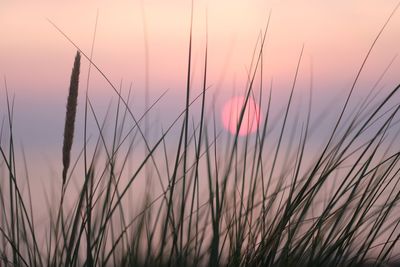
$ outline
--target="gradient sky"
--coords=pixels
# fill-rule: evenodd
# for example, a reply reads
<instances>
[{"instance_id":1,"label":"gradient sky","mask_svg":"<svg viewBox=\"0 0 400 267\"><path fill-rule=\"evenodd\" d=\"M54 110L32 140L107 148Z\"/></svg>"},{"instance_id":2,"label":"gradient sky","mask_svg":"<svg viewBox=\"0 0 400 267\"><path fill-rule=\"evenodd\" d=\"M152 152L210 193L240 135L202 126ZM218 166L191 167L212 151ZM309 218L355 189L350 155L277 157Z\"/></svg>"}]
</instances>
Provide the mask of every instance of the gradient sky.
<instances>
[{"instance_id":1,"label":"gradient sky","mask_svg":"<svg viewBox=\"0 0 400 267\"><path fill-rule=\"evenodd\" d=\"M122 78L128 82L132 81L139 87L143 83L145 46L143 29L146 22L151 84L157 92L163 87L170 87L179 92L184 88L177 88L185 82L190 12L190 1L169 1L118 1L112 3L107 1L94 1L59 3L48 1L38 1L27 3L3 2L0 11L0 33L2 37L0 44L0 73L6 77L19 97L42 94L55 94L61 97L65 96L65 89L75 50L50 24L46 19L50 19L64 31L87 53L90 49L97 8L99 17L94 56L94 60L116 84ZM266 78L287 79L292 74L301 46L305 43L305 70L312 59L314 68L314 76L326 83L349 79L353 77L374 38L398 1L336 1L328 4L317 1L244 1L234 0L210 1L195 1L194 28L194 56L197 69L200 74L204 47L205 21L207 13L209 28L210 83L215 84L224 72L227 80L235 76L238 81L245 80L255 44L260 33L266 26L268 12L272 11L270 28L265 54ZM399 50L400 15L395 15L374 51L367 72L379 73ZM230 90L228 85L222 90Z\"/></svg>"},{"instance_id":2,"label":"gradient sky","mask_svg":"<svg viewBox=\"0 0 400 267\"><path fill-rule=\"evenodd\" d=\"M9 92L15 96L15 121L17 142L23 144L29 157L44 160L52 159L52 151L59 151L61 146L66 97L73 60L76 50L46 19L51 20L67 34L84 51L89 54L92 40L97 9L99 17L94 53L94 61L116 86L122 82L124 92L133 83L134 104L142 105L144 93L146 44L148 56L150 100L156 99L166 88L170 90L158 107L154 118L160 120L173 120L184 105L190 19L190 1L175 0L171 1L154 0L150 1L40 1L20 2L3 0L0 5L0 75L7 78ZM271 19L264 55L264 78L267 85L273 79L273 94L278 102L276 107L285 100L290 87L301 48L304 43L305 49L298 82L298 95L308 91L310 78L312 72L316 109L323 107L335 96L348 90L371 44L398 1L392 0L317 1L215 0L194 1L193 56L193 95L201 89L207 16L209 57L208 79L211 95L217 94L216 113L220 112L222 104L231 95L244 90L252 56L259 34L265 29L270 11ZM400 52L400 11L393 18L377 44L360 79L357 94L367 92L388 64ZM99 113L103 112L109 100L116 96L97 72L93 70L90 85L90 95ZM396 59L380 85L390 89L399 81L400 59ZM5 116L5 91L3 81L0 86L0 115ZM81 72L81 84L84 89L88 70L87 60L83 60ZM82 116L82 107L78 106L78 116ZM83 92L78 103L83 103Z\"/></svg>"}]
</instances>

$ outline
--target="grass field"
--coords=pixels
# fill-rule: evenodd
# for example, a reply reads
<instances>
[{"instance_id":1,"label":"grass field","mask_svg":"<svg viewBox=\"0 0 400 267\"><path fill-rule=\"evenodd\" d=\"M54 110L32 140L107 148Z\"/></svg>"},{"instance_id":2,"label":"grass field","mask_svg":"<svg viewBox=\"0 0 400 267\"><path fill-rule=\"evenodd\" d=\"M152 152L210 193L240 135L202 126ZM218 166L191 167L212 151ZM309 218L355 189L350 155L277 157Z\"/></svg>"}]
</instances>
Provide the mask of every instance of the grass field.
<instances>
[{"instance_id":1,"label":"grass field","mask_svg":"<svg viewBox=\"0 0 400 267\"><path fill-rule=\"evenodd\" d=\"M400 198L399 94L400 84L381 92L372 84L367 96L350 107L359 77L390 17L373 41L343 102L335 104L334 114L338 114L330 123L329 134L317 148L313 144L314 135L326 115L313 113L312 93L307 97L306 112L299 113L292 102L303 54L303 48L299 54L297 67L293 75L291 92L278 117L271 116L272 90L263 80L263 50L268 27L262 35L255 51L247 88L242 89L245 103L240 111L235 134L221 132L216 128L216 113L206 108L212 100L208 93L207 71L208 67L207 43L205 47L202 92L194 96L190 83L192 60L190 32L185 107L175 121L161 132L151 134L156 140L150 140L147 116L160 99L149 104L141 117L135 116L128 97L123 97L120 90L109 80L91 59L91 54L80 50L63 32L59 30L78 50L74 62L66 107L64 141L60 146L60 174L52 179L60 181L60 187L48 207L48 225L38 225L33 205L28 175L18 175L26 163L16 161L18 151L14 146L13 119L14 106L6 85L6 111L0 133L0 266L390 266L400 264L400 209L398 205ZM81 60L88 60L92 71L98 71L113 89L118 100L106 120L99 119L81 81L80 64ZM78 155L70 155L74 144L75 124L78 92L86 95L84 106L84 144ZM256 132L248 135L239 135L249 103L257 103L264 112ZM86 132L89 121L97 126L98 136L89 138ZM140 163L132 170L128 166L133 157ZM135 188L137 178L145 181L145 187ZM142 158L134 152L145 148ZM176 132L180 134L167 142L167 138ZM83 166L82 173L75 167L79 165Z\"/></svg>"}]
</instances>

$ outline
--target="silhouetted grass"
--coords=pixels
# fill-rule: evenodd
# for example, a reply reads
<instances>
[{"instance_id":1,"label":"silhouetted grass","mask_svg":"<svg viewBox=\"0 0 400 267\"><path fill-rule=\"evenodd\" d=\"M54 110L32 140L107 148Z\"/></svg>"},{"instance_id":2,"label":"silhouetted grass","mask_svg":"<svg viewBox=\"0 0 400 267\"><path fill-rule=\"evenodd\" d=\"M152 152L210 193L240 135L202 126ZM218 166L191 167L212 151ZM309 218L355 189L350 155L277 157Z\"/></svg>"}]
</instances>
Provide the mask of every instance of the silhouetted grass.
<instances>
[{"instance_id":1,"label":"silhouetted grass","mask_svg":"<svg viewBox=\"0 0 400 267\"><path fill-rule=\"evenodd\" d=\"M392 266L399 260L400 216L398 204L400 197L400 151L396 144L400 133L398 92L400 84L385 94L381 92L377 101L369 101L368 97L353 111L349 112L349 103L360 75L374 46L390 17L372 44L356 76L328 138L320 149L312 148L314 131L312 117L312 99L310 95L307 112L300 114L292 104L304 47L300 53L289 96L280 116L275 119L271 118L272 93L263 87L263 52L268 26L260 38L259 49L255 50L248 87L244 91L246 102L240 113L236 133L231 136L219 132L215 116L206 116L207 97L208 43L205 47L202 92L193 97L190 83L191 73L191 31L189 42L187 80L185 106L177 118L151 142L141 129L141 123L161 98L163 94L137 119L129 105L130 93L126 99L92 60L92 54L88 56L54 25L78 50L70 85L78 89L79 55L86 59L105 79L118 97L115 109L107 112L113 121L99 120L89 97L87 84L85 104L84 146L67 176L69 161L64 166L61 192L56 212L49 211L49 225L45 228L47 236L38 239L31 197L26 198L20 190L24 177L18 177L13 140L13 105L7 93L7 118L0 131L1 174L0 201L0 265L25 266ZM239 132L249 99L254 99L266 113L255 134L239 138ZM63 150L68 159L72 144L73 129L67 121L75 114L76 96L74 102L68 102L66 129L68 141ZM98 132L97 141L89 142L86 132L89 116L95 122ZM131 171L128 162L139 155L135 151L143 143L146 149L140 163ZM77 199L71 199L66 196L73 191L70 180L79 177ZM135 187L134 181L140 178L150 181L145 189ZM179 137L166 141L172 129L179 129ZM79 174L74 167L82 161L85 171ZM258 76L260 85L258 97L254 87ZM150 188L154 181L159 181L159 191ZM111 138L106 132L107 125L112 125ZM200 101L200 110L196 110L193 104ZM131 193L142 197L130 200ZM200 114L198 121L189 114Z\"/></svg>"}]
</instances>

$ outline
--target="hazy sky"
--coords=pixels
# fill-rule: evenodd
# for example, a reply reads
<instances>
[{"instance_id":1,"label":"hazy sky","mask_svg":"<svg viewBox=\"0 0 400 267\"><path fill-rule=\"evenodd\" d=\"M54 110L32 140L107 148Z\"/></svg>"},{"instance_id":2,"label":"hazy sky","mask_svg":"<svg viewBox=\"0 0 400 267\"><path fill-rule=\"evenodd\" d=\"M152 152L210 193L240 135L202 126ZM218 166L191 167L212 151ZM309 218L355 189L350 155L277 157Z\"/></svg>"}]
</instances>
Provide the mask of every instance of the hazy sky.
<instances>
[{"instance_id":1,"label":"hazy sky","mask_svg":"<svg viewBox=\"0 0 400 267\"><path fill-rule=\"evenodd\" d=\"M94 52L94 61L117 87L121 80L124 94L132 82L133 102L143 106L146 45L148 56L150 98L154 101L164 90L170 89L152 118L164 121L173 120L184 105L190 19L190 1L177 0L171 1L36 1L22 2L2 0L0 7L0 76L6 77L10 93L15 95L15 120L17 141L41 157L48 158L52 149L58 151L61 144L66 97L73 60L76 50L46 19L51 20L67 34L85 52L89 54L92 41L97 10L99 17ZM208 45L209 51L208 84L210 88L210 96L217 93L216 112L220 112L222 104L234 91L238 94L245 89L252 55L259 35L266 28L269 12L271 17L264 54L264 79L267 89L273 78L273 94L278 104L283 102L290 88L300 51L303 44L305 48L298 83L298 95L308 91L312 72L316 108L324 106L332 97L348 90L369 47L396 4L398 0L315 1L217 0L194 1L193 56L193 95L201 89L205 43L206 21L208 16ZM378 42L360 79L358 93L366 92L400 50L400 11L393 18ZM97 72L93 70L90 86L90 95L99 113L104 112L108 102L115 94ZM396 59L382 82L380 87L389 88L399 81L400 59ZM85 87L88 68L87 61L83 59L81 73L81 88ZM3 81L0 86L0 113L5 114L5 97ZM83 92L81 90L77 116L82 117ZM82 130L78 124L77 131Z\"/></svg>"},{"instance_id":2,"label":"hazy sky","mask_svg":"<svg viewBox=\"0 0 400 267\"><path fill-rule=\"evenodd\" d=\"M139 86L143 84L145 47L144 34L144 20L146 24L151 84L156 91L168 86L179 92L185 81L190 14L190 1L170 1L70 1L62 3L49 1L37 1L19 4L14 1L3 1L0 11L0 74L6 75L11 85L20 97L30 94L55 94L60 97L65 96L65 90L75 50L50 24L46 19L52 20L84 50L89 54L97 9L100 12L94 55L94 60L116 84L122 78L128 82L132 81ZM329 3L318 1L268 1L211 0L207 1L194 1L194 55L197 72L201 73L206 20L208 15L209 45L209 63L210 83L217 83L223 72L229 81L235 76L238 81L245 80L255 44L260 33L266 26L268 14L272 13L265 53L266 78L273 76L275 80L286 79L292 74L301 46L305 43L304 69L313 61L315 77L324 82L333 82L352 78L380 28L393 9L397 1L336 1ZM399 50L400 15L395 15L376 47L367 70L377 74ZM231 90L226 85L223 90Z\"/></svg>"}]
</instances>

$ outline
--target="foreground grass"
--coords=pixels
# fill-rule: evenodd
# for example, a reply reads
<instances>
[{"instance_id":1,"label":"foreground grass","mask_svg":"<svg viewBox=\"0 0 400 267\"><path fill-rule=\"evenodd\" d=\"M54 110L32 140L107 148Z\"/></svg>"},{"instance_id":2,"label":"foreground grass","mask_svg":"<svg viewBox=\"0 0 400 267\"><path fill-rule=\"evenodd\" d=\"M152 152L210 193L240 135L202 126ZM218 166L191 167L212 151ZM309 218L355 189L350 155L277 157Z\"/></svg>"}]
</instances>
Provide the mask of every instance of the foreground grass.
<instances>
[{"instance_id":1,"label":"foreground grass","mask_svg":"<svg viewBox=\"0 0 400 267\"><path fill-rule=\"evenodd\" d=\"M24 266L368 266L386 266L396 263L400 256L399 241L400 150L396 142L400 133L398 92L400 85L380 95L373 101L367 97L350 112L349 103L359 76L380 33L368 52L337 118L333 121L330 134L321 147L310 154L316 121L312 121L312 104L310 99L307 112L299 116L293 106L293 97L303 50L300 54L290 95L281 115L273 120L271 115L272 94L262 95L265 90L262 85L262 56L266 32L254 59L249 84L244 93L247 101L252 97L266 112L255 135L238 137L246 107L241 110L236 135L226 136L217 131L215 119L207 117L205 108L207 100L207 48L205 53L203 86L202 94L191 96L191 45L190 41L185 107L175 121L161 133L155 142L151 142L140 124L152 106L138 119L130 109L129 98L124 97L84 52L78 53L77 58L82 54L105 78L118 97L113 120L101 122L94 111L86 90L84 146L74 165L70 167L69 155L73 140L76 100L75 88L79 74L79 60L75 61L67 110L63 154L63 174L59 178L62 182L56 205L49 208L49 223L45 237L39 237L29 190L22 192L21 185L25 183L29 186L29 180L18 176L13 137L13 105L7 96L7 122L0 135L1 166L2 170L0 193L0 257L1 265ZM85 133L90 114L98 128L98 137L95 143L90 143ZM138 179L146 179L147 186L140 202L129 200L130 194L140 194L133 181ZM129 160L138 155L133 151L144 146L146 153L132 172L127 167ZM79 180L77 199L70 199L69 194L75 190L71 185L74 178ZM177 128L180 134L167 149L167 137ZM84 166L84 173L76 172L74 166L80 163ZM104 128L108 125L113 125L111 136L106 135ZM259 74L260 89L256 95L255 81ZM192 103L200 103L200 110L195 110ZM194 113L200 116L196 121L190 114Z\"/></svg>"}]
</instances>

